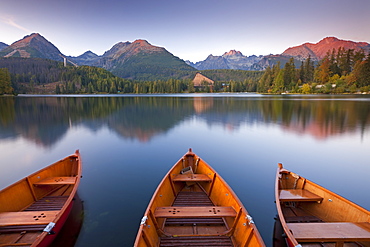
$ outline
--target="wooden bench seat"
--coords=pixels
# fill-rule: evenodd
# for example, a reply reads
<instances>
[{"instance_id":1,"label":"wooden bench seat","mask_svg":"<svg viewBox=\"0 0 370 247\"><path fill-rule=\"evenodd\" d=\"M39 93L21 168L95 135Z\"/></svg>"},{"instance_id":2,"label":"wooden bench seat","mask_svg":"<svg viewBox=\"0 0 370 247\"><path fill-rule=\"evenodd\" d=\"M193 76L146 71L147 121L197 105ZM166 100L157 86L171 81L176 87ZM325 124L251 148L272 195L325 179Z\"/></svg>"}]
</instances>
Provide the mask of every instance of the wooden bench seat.
<instances>
[{"instance_id":1,"label":"wooden bench seat","mask_svg":"<svg viewBox=\"0 0 370 247\"><path fill-rule=\"evenodd\" d=\"M174 176L172 179L173 182L212 182L212 179L207 176L208 175L202 174L193 174L187 173L189 174L174 174Z\"/></svg>"},{"instance_id":2,"label":"wooden bench seat","mask_svg":"<svg viewBox=\"0 0 370 247\"><path fill-rule=\"evenodd\" d=\"M287 225L298 242L342 242L365 241L370 241L370 223L366 222L355 223L349 222L331 222L329 223L287 223Z\"/></svg>"},{"instance_id":3,"label":"wooden bench seat","mask_svg":"<svg viewBox=\"0 0 370 247\"><path fill-rule=\"evenodd\" d=\"M44 179L38 182L34 183L34 185L55 185L62 184L60 185L68 184L70 185L75 184L76 180L76 177L50 177L45 179Z\"/></svg>"},{"instance_id":4,"label":"wooden bench seat","mask_svg":"<svg viewBox=\"0 0 370 247\"><path fill-rule=\"evenodd\" d=\"M231 217L235 217L237 214L233 207L157 207L154 213L154 216L160 218L200 218Z\"/></svg>"},{"instance_id":5,"label":"wooden bench seat","mask_svg":"<svg viewBox=\"0 0 370 247\"><path fill-rule=\"evenodd\" d=\"M281 202L310 202L308 201L320 202L324 199L323 198L309 191L302 189L285 189L279 191L279 198Z\"/></svg>"},{"instance_id":6,"label":"wooden bench seat","mask_svg":"<svg viewBox=\"0 0 370 247\"><path fill-rule=\"evenodd\" d=\"M0 215L0 227L5 226L27 225L32 225L47 224L51 222L55 219L56 215L61 211L30 211L24 212L26 211L22 211L20 212L1 212Z\"/></svg>"}]
</instances>

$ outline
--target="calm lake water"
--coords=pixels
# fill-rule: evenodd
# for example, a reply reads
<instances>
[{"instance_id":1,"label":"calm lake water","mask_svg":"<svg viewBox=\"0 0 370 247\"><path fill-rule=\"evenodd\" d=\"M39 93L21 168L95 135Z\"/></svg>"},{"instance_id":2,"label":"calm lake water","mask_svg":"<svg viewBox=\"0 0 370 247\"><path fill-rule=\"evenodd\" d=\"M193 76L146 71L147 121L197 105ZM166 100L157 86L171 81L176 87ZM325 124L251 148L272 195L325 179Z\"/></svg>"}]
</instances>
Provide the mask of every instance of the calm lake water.
<instances>
[{"instance_id":1,"label":"calm lake water","mask_svg":"<svg viewBox=\"0 0 370 247\"><path fill-rule=\"evenodd\" d=\"M79 149L83 160L83 176L78 193L83 202L84 214L83 224L75 246L132 246L141 219L154 190L172 165L190 148L218 171L234 190L252 216L267 246L271 246L274 221L276 213L274 201L274 182L277 163L281 162L287 168L345 197L370 210L370 96L266 96L251 94L193 94L195 95L118 96L14 97L0 97L0 189L43 167L68 155Z\"/></svg>"}]
</instances>

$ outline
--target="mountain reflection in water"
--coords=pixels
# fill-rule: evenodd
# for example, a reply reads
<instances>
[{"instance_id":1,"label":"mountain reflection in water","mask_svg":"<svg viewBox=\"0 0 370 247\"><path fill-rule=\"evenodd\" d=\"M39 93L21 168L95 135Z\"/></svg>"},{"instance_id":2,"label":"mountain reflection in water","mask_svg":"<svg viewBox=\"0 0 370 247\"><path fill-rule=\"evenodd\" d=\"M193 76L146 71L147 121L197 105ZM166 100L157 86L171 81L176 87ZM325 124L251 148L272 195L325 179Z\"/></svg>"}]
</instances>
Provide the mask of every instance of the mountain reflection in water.
<instances>
[{"instance_id":1,"label":"mountain reflection in water","mask_svg":"<svg viewBox=\"0 0 370 247\"><path fill-rule=\"evenodd\" d=\"M145 142L154 137L165 133L187 119L194 117L202 119L209 125L222 125L231 131L237 129L243 124L252 125L257 123L266 125L277 124L285 131L311 135L318 139L322 139L339 134L357 132L363 132L370 126L370 97L327 97L321 96L305 97L301 96L291 97L279 97L275 96L263 97L139 97L132 97L0 97L0 139L13 138L21 136L40 145L51 146L58 142L71 126L81 125L93 131L106 127L115 132L122 138L134 139Z\"/></svg>"}]
</instances>

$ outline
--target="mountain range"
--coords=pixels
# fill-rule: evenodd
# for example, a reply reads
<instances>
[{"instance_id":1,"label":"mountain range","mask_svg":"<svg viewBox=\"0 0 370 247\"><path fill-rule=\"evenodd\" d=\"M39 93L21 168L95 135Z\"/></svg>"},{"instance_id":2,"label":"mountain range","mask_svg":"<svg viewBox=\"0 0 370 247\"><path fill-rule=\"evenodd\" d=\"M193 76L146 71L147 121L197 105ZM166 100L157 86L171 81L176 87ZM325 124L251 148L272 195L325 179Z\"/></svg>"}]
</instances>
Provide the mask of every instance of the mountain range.
<instances>
[{"instance_id":1,"label":"mountain range","mask_svg":"<svg viewBox=\"0 0 370 247\"><path fill-rule=\"evenodd\" d=\"M133 42L121 42L114 45L111 49L107 51L101 56L89 51L77 57L67 56L61 53L59 49L38 33L33 33L14 43L9 46L5 46L0 51L0 57L5 57L41 58L59 61L63 61L63 57L75 64L80 65L86 65L100 67L105 69L120 77L139 80L151 80L175 78L181 78L196 70L187 64L182 60L169 52L164 48L151 45L146 40L137 40Z\"/></svg>"},{"instance_id":2,"label":"mountain range","mask_svg":"<svg viewBox=\"0 0 370 247\"><path fill-rule=\"evenodd\" d=\"M356 51L363 50L368 54L370 51L370 44L365 42L356 42L339 39L335 37L327 37L315 44L309 43L304 43L304 44L286 49L282 54L262 56L244 56L241 52L233 50L229 52L225 53L221 56L216 56L210 55L203 61L195 63L187 62L191 66L199 70L220 69L230 69L253 70L264 70L269 66L271 67L279 61L282 67L293 56L296 66L300 66L300 62L310 57L312 61L318 61L324 58L328 51L337 50L341 47L345 49L345 50L352 49Z\"/></svg>"},{"instance_id":3,"label":"mountain range","mask_svg":"<svg viewBox=\"0 0 370 247\"><path fill-rule=\"evenodd\" d=\"M28 58L33 57L49 59L59 61L63 61L62 57L66 57L70 61L78 65L86 65L100 67L105 69L120 77L141 80L156 80L159 78L185 78L188 74L197 70L227 69L242 70L264 70L267 66L271 66L280 61L282 67L292 56L297 66L304 60L310 56L313 61L318 61L324 57L328 51L341 47L345 49L364 50L366 54L370 53L370 44L365 42L357 42L339 39L335 37L327 37L315 44L311 43L305 43L301 45L288 48L281 54L262 56L244 56L240 51L232 50L226 52L221 56L217 56L209 55L205 60L194 63L180 59L162 47L154 46L145 40L137 40L133 42L119 42L100 56L90 51L88 51L77 57L63 55L58 48L38 33L34 33L8 46L0 41L0 57L21 57Z\"/></svg>"},{"instance_id":4,"label":"mountain range","mask_svg":"<svg viewBox=\"0 0 370 247\"><path fill-rule=\"evenodd\" d=\"M244 56L240 51L232 50L228 51L230 52L226 52L221 56L217 56L209 55L204 61L200 61L195 63L191 63L190 61L185 61L190 65L195 68L199 70L218 69L226 69L249 70L254 70L253 65L259 62L264 56L258 56L254 55L250 56Z\"/></svg>"}]
</instances>

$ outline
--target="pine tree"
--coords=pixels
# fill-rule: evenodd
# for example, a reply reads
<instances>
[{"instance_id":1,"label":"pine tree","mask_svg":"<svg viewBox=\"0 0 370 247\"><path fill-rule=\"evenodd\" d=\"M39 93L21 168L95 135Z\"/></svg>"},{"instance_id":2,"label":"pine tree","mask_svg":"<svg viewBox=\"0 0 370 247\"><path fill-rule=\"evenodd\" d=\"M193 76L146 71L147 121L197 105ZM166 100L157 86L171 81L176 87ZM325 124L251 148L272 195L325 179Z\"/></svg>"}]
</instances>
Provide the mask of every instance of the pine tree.
<instances>
[{"instance_id":1,"label":"pine tree","mask_svg":"<svg viewBox=\"0 0 370 247\"><path fill-rule=\"evenodd\" d=\"M294 58L290 58L289 62L286 63L284 67L284 72L283 76L284 84L284 88L289 90L290 89L294 87L296 81L295 78L295 71Z\"/></svg>"},{"instance_id":2,"label":"pine tree","mask_svg":"<svg viewBox=\"0 0 370 247\"><path fill-rule=\"evenodd\" d=\"M259 92L268 92L268 91L271 87L273 80L273 73L270 67L268 66L265 71L265 72L262 76L258 83L257 90Z\"/></svg>"},{"instance_id":3,"label":"pine tree","mask_svg":"<svg viewBox=\"0 0 370 247\"><path fill-rule=\"evenodd\" d=\"M0 95L3 94L12 94L14 90L12 86L11 85L11 77L8 69L6 68L0 68Z\"/></svg>"},{"instance_id":4,"label":"pine tree","mask_svg":"<svg viewBox=\"0 0 370 247\"><path fill-rule=\"evenodd\" d=\"M280 93L284 91L284 70L280 70L278 74L274 79L272 91L274 93Z\"/></svg>"},{"instance_id":5,"label":"pine tree","mask_svg":"<svg viewBox=\"0 0 370 247\"><path fill-rule=\"evenodd\" d=\"M359 72L359 77L357 81L357 84L358 88L364 87L370 85L370 54L369 54L366 59L362 62L361 63L359 68L360 74Z\"/></svg>"},{"instance_id":6,"label":"pine tree","mask_svg":"<svg viewBox=\"0 0 370 247\"><path fill-rule=\"evenodd\" d=\"M114 94L118 93L117 92L117 88L114 82L115 81L111 81L110 90L109 88L109 93Z\"/></svg>"},{"instance_id":7,"label":"pine tree","mask_svg":"<svg viewBox=\"0 0 370 247\"><path fill-rule=\"evenodd\" d=\"M57 84L56 87L55 92L56 94L60 94L61 92L59 84Z\"/></svg>"},{"instance_id":8,"label":"pine tree","mask_svg":"<svg viewBox=\"0 0 370 247\"><path fill-rule=\"evenodd\" d=\"M314 77L314 71L315 69L313 61L311 60L311 56L310 56L305 60L304 65L304 77L305 81L303 80L302 79L302 83L311 83L313 81Z\"/></svg>"}]
</instances>

